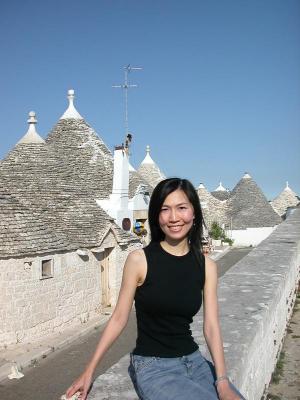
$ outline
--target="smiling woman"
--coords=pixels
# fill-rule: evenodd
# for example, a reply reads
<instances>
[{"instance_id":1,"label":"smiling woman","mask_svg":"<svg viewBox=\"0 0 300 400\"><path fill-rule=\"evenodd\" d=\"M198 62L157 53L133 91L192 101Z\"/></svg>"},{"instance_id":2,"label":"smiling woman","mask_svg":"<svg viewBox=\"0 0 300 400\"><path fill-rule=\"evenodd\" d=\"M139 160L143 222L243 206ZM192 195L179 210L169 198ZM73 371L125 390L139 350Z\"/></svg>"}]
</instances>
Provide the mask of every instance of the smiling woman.
<instances>
[{"instance_id":1,"label":"smiling woman","mask_svg":"<svg viewBox=\"0 0 300 400\"><path fill-rule=\"evenodd\" d=\"M201 246L203 218L198 195L192 184L187 179L171 178L160 182L153 191L149 206L149 224L151 232L151 243L141 250L136 250L129 254L124 267L122 283L117 304L110 320L102 335L94 355L83 373L66 392L71 397L76 391L80 392L80 399L85 400L89 389L96 366L111 345L121 333L127 323L129 314L135 300L138 332L136 346L131 353L128 371L137 394L140 400L194 400L198 399L213 400L232 400L245 399L227 378L224 356L223 345L219 323L217 299L217 265L202 253ZM214 364L204 358L191 334L190 325L202 304L202 297L204 306L204 335L213 360Z\"/></svg>"}]
</instances>

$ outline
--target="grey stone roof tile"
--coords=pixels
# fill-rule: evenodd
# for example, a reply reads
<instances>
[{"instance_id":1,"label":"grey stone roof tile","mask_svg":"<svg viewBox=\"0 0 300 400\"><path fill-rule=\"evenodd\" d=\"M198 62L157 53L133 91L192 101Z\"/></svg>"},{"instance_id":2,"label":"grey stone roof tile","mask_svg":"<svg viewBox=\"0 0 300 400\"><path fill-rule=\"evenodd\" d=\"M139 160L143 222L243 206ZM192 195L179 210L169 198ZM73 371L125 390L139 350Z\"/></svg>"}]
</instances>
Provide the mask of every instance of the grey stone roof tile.
<instances>
[{"instance_id":1,"label":"grey stone roof tile","mask_svg":"<svg viewBox=\"0 0 300 400\"><path fill-rule=\"evenodd\" d=\"M150 195L152 194L153 188L137 171L130 171L129 176L129 198L133 198L135 195L139 186L142 185L147 189Z\"/></svg>"},{"instance_id":2,"label":"grey stone roof tile","mask_svg":"<svg viewBox=\"0 0 300 400\"><path fill-rule=\"evenodd\" d=\"M217 199L222 201L227 200L230 196L230 192L228 191L212 191L211 194L213 196Z\"/></svg>"},{"instance_id":3,"label":"grey stone roof tile","mask_svg":"<svg viewBox=\"0 0 300 400\"><path fill-rule=\"evenodd\" d=\"M101 244L103 233L115 225L112 220L96 202L94 198L106 195L110 189L112 158L105 146L92 135L92 139L87 137L80 143L84 146L78 149L74 141L75 134L68 136L67 124L65 119L63 124L59 124L63 132L61 138L57 128L48 143L18 143L0 163L0 182L18 202L15 206L21 202L27 210L26 223L20 222L18 228L20 237L26 235L31 214L31 230L35 225L36 232L41 231L41 240L46 237L41 230L41 226L49 228L49 237L44 246L37 245L38 237L33 241L27 241L27 246L32 246L32 253L49 250L73 250L79 247L94 247ZM2 256L9 255L19 256L25 253L24 247L13 232L7 234L2 225L0 233L6 235L8 241L12 242L11 250L6 253L3 246ZM126 238L119 235L121 241L125 240L129 242L136 239L127 235ZM79 121L84 130L88 130L84 121ZM69 141L74 144L68 146L68 137L73 138ZM34 217L37 215L41 217L42 223ZM4 211L4 207L0 211L0 220ZM102 179L97 176L97 172L102 173ZM87 168L83 164L87 162ZM104 168L106 162L108 167Z\"/></svg>"},{"instance_id":4,"label":"grey stone roof tile","mask_svg":"<svg viewBox=\"0 0 300 400\"><path fill-rule=\"evenodd\" d=\"M294 191L292 190L287 186L271 203L271 204L273 208L280 216L284 216L286 212L289 207L294 207L300 204L299 198L298 197Z\"/></svg>"},{"instance_id":5,"label":"grey stone roof tile","mask_svg":"<svg viewBox=\"0 0 300 400\"><path fill-rule=\"evenodd\" d=\"M58 251L64 249L64 237L58 232L54 232L53 228L42 214L37 211L30 210L13 196L0 183L0 258L5 258L15 256L22 256L31 255L35 253L46 253L54 250Z\"/></svg>"},{"instance_id":6,"label":"grey stone roof tile","mask_svg":"<svg viewBox=\"0 0 300 400\"><path fill-rule=\"evenodd\" d=\"M82 119L69 118L67 119L60 119L48 135L46 142L50 146L53 153L60 159L68 179L68 184L74 188L81 188L88 187L94 198L103 199L107 198L112 191L113 169L113 156L103 141L89 125Z\"/></svg>"},{"instance_id":7,"label":"grey stone roof tile","mask_svg":"<svg viewBox=\"0 0 300 400\"><path fill-rule=\"evenodd\" d=\"M241 229L263 227L272 227L281 223L282 221L278 214L274 211L261 190L251 177L243 177L234 188L228 201L228 218L232 225L232 229Z\"/></svg>"}]
</instances>

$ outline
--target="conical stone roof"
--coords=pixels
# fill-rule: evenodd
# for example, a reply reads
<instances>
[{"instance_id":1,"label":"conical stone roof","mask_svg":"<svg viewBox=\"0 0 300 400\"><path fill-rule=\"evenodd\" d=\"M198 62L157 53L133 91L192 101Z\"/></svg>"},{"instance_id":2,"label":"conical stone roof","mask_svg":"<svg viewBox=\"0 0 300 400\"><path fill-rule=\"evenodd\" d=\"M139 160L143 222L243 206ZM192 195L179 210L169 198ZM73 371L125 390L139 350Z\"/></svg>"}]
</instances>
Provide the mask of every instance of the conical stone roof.
<instances>
[{"instance_id":1,"label":"conical stone roof","mask_svg":"<svg viewBox=\"0 0 300 400\"><path fill-rule=\"evenodd\" d=\"M237 184L231 193L231 196L228 201L228 221L230 221L232 228L237 230L241 229L263 227L272 227L278 224L282 221L278 214L274 211L261 190L249 174L246 173L243 177Z\"/></svg>"},{"instance_id":2,"label":"conical stone roof","mask_svg":"<svg viewBox=\"0 0 300 400\"><path fill-rule=\"evenodd\" d=\"M99 245L103 234L111 227L115 225L110 218L96 203L95 196L100 190L94 186L99 182L85 181L85 175L81 173L82 163L76 163L76 158L72 152L72 143L69 147L69 152L63 156L63 149L68 147L66 142L61 146L56 144L68 139L68 131L60 135L57 129L53 135L58 141L54 143L22 142L16 145L0 163L0 182L17 201L25 206L32 218L41 214L43 223L62 240L57 246L56 250L74 250L80 247L91 247ZM90 157L92 138L86 146L89 150L85 153L92 165L94 156L98 154L96 145L96 152ZM23 248L16 243L12 247L16 252L15 257L23 253ZM26 236L26 224L20 224L23 230L23 235ZM33 249L38 253L39 245L33 243ZM127 234L129 242L134 239ZM83 120L75 120L84 124ZM63 121L68 124L68 118ZM76 148L74 144L74 152L76 155ZM105 147L100 154L105 153ZM48 249L54 249L50 245ZM87 168L84 173L88 174ZM102 166L102 171L106 168ZM64 125L59 128L63 129Z\"/></svg>"},{"instance_id":3,"label":"conical stone roof","mask_svg":"<svg viewBox=\"0 0 300 400\"><path fill-rule=\"evenodd\" d=\"M56 251L65 249L64 238L59 232L55 232L52 227L44 217L42 213L37 210L30 209L11 195L7 189L6 190L0 182L0 258L5 258L15 256L22 256L31 255L35 253L47 253L56 250Z\"/></svg>"},{"instance_id":4,"label":"conical stone roof","mask_svg":"<svg viewBox=\"0 0 300 400\"><path fill-rule=\"evenodd\" d=\"M271 203L271 204L273 208L281 217L284 216L288 208L288 207L292 207L297 206L300 202L298 197L296 193L289 187L288 182L287 183L285 188Z\"/></svg>"},{"instance_id":5,"label":"conical stone roof","mask_svg":"<svg viewBox=\"0 0 300 400\"><path fill-rule=\"evenodd\" d=\"M219 186L213 191L211 193L214 197L221 201L226 200L230 197L230 192L223 187L222 182L220 182Z\"/></svg>"},{"instance_id":6,"label":"conical stone roof","mask_svg":"<svg viewBox=\"0 0 300 400\"><path fill-rule=\"evenodd\" d=\"M154 188L160 181L166 178L164 174L162 173L157 165L153 160L150 155L150 148L151 147L147 146L146 151L146 155L144 159L137 170L138 174Z\"/></svg>"},{"instance_id":7,"label":"conical stone roof","mask_svg":"<svg viewBox=\"0 0 300 400\"><path fill-rule=\"evenodd\" d=\"M221 201L214 197L206 188L202 182L197 190L200 201L203 214L205 223L209 230L213 222L218 222L219 226L226 222L226 214L227 206L226 202Z\"/></svg>"},{"instance_id":8,"label":"conical stone roof","mask_svg":"<svg viewBox=\"0 0 300 400\"><path fill-rule=\"evenodd\" d=\"M72 118L65 118L59 120L47 137L46 142L49 146L64 170L72 187L77 187L83 190L89 190L93 192L95 198L102 199L107 198L112 190L113 168L113 157L110 151L103 142L85 120Z\"/></svg>"},{"instance_id":9,"label":"conical stone roof","mask_svg":"<svg viewBox=\"0 0 300 400\"><path fill-rule=\"evenodd\" d=\"M74 106L74 90L68 90L69 106L58 122L49 133L47 137L46 142L60 164L64 174L71 187L76 188L84 192L88 191L92 192L94 197L99 199L108 198L112 190L113 168L113 158L112 154L103 141L84 119L83 119Z\"/></svg>"},{"instance_id":10,"label":"conical stone roof","mask_svg":"<svg viewBox=\"0 0 300 400\"><path fill-rule=\"evenodd\" d=\"M139 186L143 185L149 194L150 195L152 194L153 188L136 170L132 169L130 169L129 174L129 198L133 198L135 196Z\"/></svg>"}]
</instances>

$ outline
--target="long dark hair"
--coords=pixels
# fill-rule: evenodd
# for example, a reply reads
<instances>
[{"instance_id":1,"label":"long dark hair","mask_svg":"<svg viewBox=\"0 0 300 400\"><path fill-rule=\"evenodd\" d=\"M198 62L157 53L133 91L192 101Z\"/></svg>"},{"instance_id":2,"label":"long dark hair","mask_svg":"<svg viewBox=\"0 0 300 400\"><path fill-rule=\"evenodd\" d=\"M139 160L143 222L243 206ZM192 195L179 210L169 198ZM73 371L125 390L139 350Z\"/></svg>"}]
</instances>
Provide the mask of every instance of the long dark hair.
<instances>
[{"instance_id":1,"label":"long dark hair","mask_svg":"<svg viewBox=\"0 0 300 400\"><path fill-rule=\"evenodd\" d=\"M159 242L164 240L165 236L160 227L159 222L159 214L164 201L169 194L178 189L183 190L194 209L194 223L188 234L188 240L191 248L197 255L201 249L203 230L203 216L198 195L193 185L189 180L176 177L166 179L158 183L153 192L150 201L148 213L148 218L151 234L151 242Z\"/></svg>"}]
</instances>

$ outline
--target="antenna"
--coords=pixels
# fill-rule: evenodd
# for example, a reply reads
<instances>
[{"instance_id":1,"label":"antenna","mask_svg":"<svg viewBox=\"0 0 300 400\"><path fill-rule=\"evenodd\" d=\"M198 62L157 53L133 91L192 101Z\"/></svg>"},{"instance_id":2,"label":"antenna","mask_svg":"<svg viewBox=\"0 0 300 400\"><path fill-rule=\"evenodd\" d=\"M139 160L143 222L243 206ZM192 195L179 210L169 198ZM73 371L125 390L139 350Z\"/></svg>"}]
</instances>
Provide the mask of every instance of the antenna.
<instances>
[{"instance_id":1,"label":"antenna","mask_svg":"<svg viewBox=\"0 0 300 400\"><path fill-rule=\"evenodd\" d=\"M135 84L130 84L128 79L128 75L131 71L138 70L142 70L142 67L132 67L129 63L128 65L124 67L125 78L124 79L124 84L122 85L114 85L111 87L124 89L125 101L125 132L127 137L129 133L128 118L128 89L139 86Z\"/></svg>"}]
</instances>

